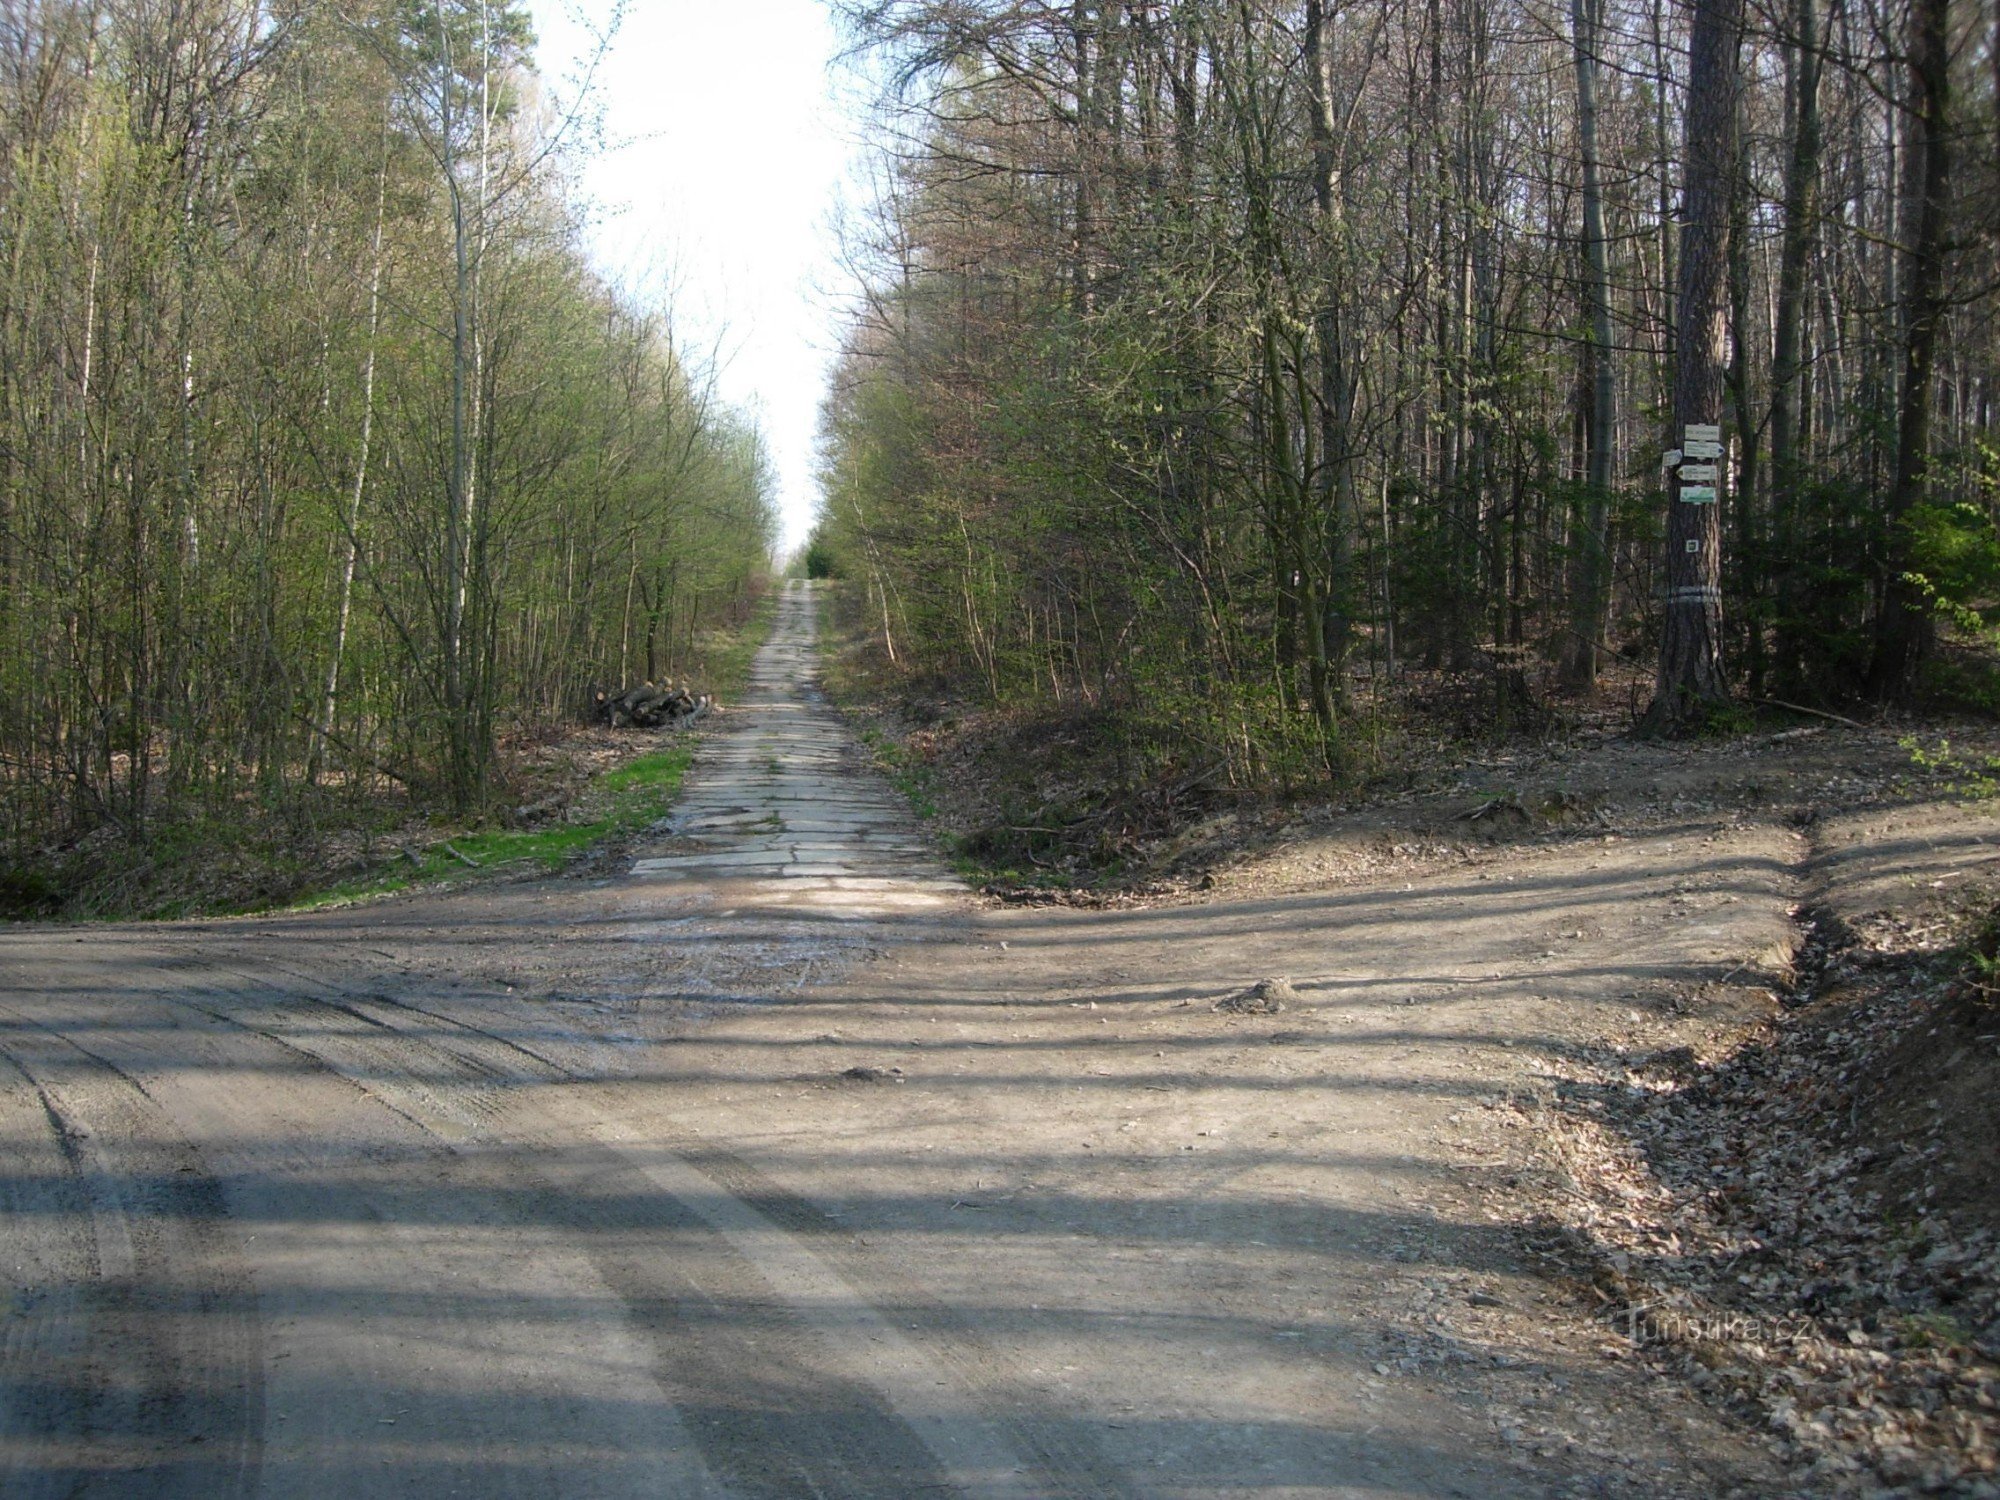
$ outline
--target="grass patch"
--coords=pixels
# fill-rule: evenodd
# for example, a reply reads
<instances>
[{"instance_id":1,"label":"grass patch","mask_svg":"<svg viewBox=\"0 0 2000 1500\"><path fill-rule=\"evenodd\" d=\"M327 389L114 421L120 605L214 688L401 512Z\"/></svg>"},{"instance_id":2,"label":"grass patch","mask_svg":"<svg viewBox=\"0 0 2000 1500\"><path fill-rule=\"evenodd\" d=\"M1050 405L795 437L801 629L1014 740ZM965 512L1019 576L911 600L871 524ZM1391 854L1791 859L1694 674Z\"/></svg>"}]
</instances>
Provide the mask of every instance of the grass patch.
<instances>
[{"instance_id":1,"label":"grass patch","mask_svg":"<svg viewBox=\"0 0 2000 1500\"><path fill-rule=\"evenodd\" d=\"M600 843L637 834L657 823L670 810L694 754L691 742L650 752L597 776L575 801L561 826L533 830L491 829L454 834L400 854L369 873L330 885L282 905L285 910L311 910L369 899L421 886L459 883L504 871L511 874L558 872ZM691 677L726 705L744 691L754 659L775 628L778 606L776 588L762 594L741 623L704 632L697 644Z\"/></svg>"},{"instance_id":2,"label":"grass patch","mask_svg":"<svg viewBox=\"0 0 2000 1500\"><path fill-rule=\"evenodd\" d=\"M938 815L935 773L904 746L872 726L862 726L860 732L876 763L895 787L906 798L919 821L933 821Z\"/></svg>"},{"instance_id":3,"label":"grass patch","mask_svg":"<svg viewBox=\"0 0 2000 1500\"><path fill-rule=\"evenodd\" d=\"M459 834L395 856L393 865L329 887L290 904L288 910L313 910L398 892L419 885L459 882L500 871L554 873L600 841L642 832L667 815L693 757L692 745L680 745L647 754L597 777L577 803L571 820L558 827L536 830L489 829Z\"/></svg>"},{"instance_id":4,"label":"grass patch","mask_svg":"<svg viewBox=\"0 0 2000 1500\"><path fill-rule=\"evenodd\" d=\"M940 802L944 792L938 771L914 750L875 727L861 724L857 731L883 773L910 806L917 819L932 826L956 875L974 887L996 884L1009 887L1066 890L1077 886L1076 872L1036 857L1036 840L1006 837L997 826L982 827L969 833L955 833L941 827ZM1048 830L1023 830L1031 834ZM1117 874L1118 864L1108 867Z\"/></svg>"},{"instance_id":5,"label":"grass patch","mask_svg":"<svg viewBox=\"0 0 2000 1500\"><path fill-rule=\"evenodd\" d=\"M629 798L662 791L670 798L677 790L692 757L691 748L684 746L677 746L643 756L600 777L597 784L600 791Z\"/></svg>"},{"instance_id":6,"label":"grass patch","mask_svg":"<svg viewBox=\"0 0 2000 1500\"><path fill-rule=\"evenodd\" d=\"M1059 891L1076 889L1080 883L1077 870L1057 863L1063 851L1057 838L1045 840L1052 846L1052 858L1043 861L1035 850L1045 842L1042 829L1024 830L991 823L958 838L952 864L963 879L976 886L995 885L1011 888ZM1121 865L1115 861L1091 873L1091 878L1116 878Z\"/></svg>"}]
</instances>

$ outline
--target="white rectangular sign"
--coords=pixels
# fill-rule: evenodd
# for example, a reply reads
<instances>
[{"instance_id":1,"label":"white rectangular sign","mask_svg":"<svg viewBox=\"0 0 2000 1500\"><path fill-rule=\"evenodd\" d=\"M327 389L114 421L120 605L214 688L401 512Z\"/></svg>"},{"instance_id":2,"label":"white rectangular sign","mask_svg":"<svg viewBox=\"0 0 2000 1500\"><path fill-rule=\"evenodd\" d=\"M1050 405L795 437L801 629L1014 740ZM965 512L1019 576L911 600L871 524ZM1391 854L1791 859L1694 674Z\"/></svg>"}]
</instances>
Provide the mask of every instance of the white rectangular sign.
<instances>
[{"instance_id":1,"label":"white rectangular sign","mask_svg":"<svg viewBox=\"0 0 2000 1500\"><path fill-rule=\"evenodd\" d=\"M1721 446L1719 442L1703 440L1690 440L1685 444L1684 459L1714 459L1721 457Z\"/></svg>"},{"instance_id":2,"label":"white rectangular sign","mask_svg":"<svg viewBox=\"0 0 2000 1500\"><path fill-rule=\"evenodd\" d=\"M1684 483L1705 484L1714 484L1717 479L1717 465L1710 463L1687 463L1679 467L1679 477Z\"/></svg>"},{"instance_id":3,"label":"white rectangular sign","mask_svg":"<svg viewBox=\"0 0 2000 1500\"><path fill-rule=\"evenodd\" d=\"M1719 442L1721 437L1721 427L1716 424L1687 424L1683 431L1684 439L1690 444L1701 442Z\"/></svg>"}]
</instances>

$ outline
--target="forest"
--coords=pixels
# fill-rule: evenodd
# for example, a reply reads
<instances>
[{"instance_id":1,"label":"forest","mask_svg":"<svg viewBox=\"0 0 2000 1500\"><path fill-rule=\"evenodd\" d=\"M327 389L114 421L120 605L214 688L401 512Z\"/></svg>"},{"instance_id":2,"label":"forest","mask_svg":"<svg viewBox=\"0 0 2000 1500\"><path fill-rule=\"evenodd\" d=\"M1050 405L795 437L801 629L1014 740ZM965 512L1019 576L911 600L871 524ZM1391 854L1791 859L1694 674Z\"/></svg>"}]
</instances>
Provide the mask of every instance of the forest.
<instances>
[{"instance_id":1,"label":"forest","mask_svg":"<svg viewBox=\"0 0 2000 1500\"><path fill-rule=\"evenodd\" d=\"M1847 711L1996 707L1991 624L2000 595L1995 397L2000 158L2000 14L1968 0L845 0L854 64L877 95L881 140L873 205L849 249L862 291L824 418L825 504L814 565L842 577L887 669L974 700L1092 716L1139 769L1222 767L1237 786L1344 770L1363 729L1424 684L1459 683L1485 731L1529 731L1623 673L1642 729L1675 735L1725 728L1762 702Z\"/></svg>"},{"instance_id":2,"label":"forest","mask_svg":"<svg viewBox=\"0 0 2000 1500\"><path fill-rule=\"evenodd\" d=\"M303 840L391 791L409 806L477 817L499 796L505 736L580 713L595 687L673 676L699 626L743 607L768 570L774 525L769 467L756 427L715 400L706 374L676 346L665 299L612 286L590 266L574 167L594 145L587 92L562 103L537 74L526 7L498 0L7 0L0 4L0 871L44 869L68 850L200 849L207 829L259 819Z\"/></svg>"}]
</instances>

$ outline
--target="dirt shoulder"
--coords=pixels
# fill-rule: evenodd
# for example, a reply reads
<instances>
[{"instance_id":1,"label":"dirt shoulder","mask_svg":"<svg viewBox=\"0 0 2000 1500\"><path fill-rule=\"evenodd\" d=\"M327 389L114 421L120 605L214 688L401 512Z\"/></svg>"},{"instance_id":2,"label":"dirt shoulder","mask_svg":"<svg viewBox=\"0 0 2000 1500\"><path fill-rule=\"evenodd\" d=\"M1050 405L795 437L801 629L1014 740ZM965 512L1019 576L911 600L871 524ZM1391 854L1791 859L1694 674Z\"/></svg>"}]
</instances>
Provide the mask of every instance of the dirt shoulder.
<instances>
[{"instance_id":1,"label":"dirt shoulder","mask_svg":"<svg viewBox=\"0 0 2000 1500\"><path fill-rule=\"evenodd\" d=\"M1990 923L2000 866L2000 827L1990 803L1867 794L1852 785L1841 801L1816 800L1798 812L1797 960L1739 1025L1663 1048L1601 1047L1570 1061L1554 1099L1537 1102L1522 1119L1546 1143L1541 1164L1512 1203L1552 1226L1539 1249L1658 1369L1675 1375L1756 1430L1810 1493L1993 1494L2000 1415L2000 1201L1993 1169L2000 1140L2000 1016L1965 950Z\"/></svg>"},{"instance_id":2,"label":"dirt shoulder","mask_svg":"<svg viewBox=\"0 0 2000 1500\"><path fill-rule=\"evenodd\" d=\"M1999 1012L1966 985L1964 949L2000 892L2000 807L1986 793L1991 730L1895 731L1813 724L1716 745L1660 746L1616 741L1477 759L1369 806L1272 813L1235 808L1190 821L1148 850L1148 875L1093 910L992 914L991 986L920 1022L972 1038L1003 1016L1041 1093L1027 1108L984 1095L978 1108L1065 1165L1071 1195L1102 1205L1127 1199L1179 1152L1229 1158L1198 1192L1219 1207L1277 1192L1380 1214L1346 1251L1370 1269L1343 1288L1341 1321L1381 1330L1362 1377L1458 1399L1524 1472L1697 1493L1993 1493L1999 1269L1994 1179ZM1282 1015L1218 1015L1217 999L1281 973L1300 997ZM1251 1273L1239 1300L1312 1324L1314 1297L1289 1294L1276 1264ZM938 1052L884 1048L910 1099ZM956 982L933 966L897 980L913 999ZM1143 1243L1140 1219L1092 1231Z\"/></svg>"}]
</instances>

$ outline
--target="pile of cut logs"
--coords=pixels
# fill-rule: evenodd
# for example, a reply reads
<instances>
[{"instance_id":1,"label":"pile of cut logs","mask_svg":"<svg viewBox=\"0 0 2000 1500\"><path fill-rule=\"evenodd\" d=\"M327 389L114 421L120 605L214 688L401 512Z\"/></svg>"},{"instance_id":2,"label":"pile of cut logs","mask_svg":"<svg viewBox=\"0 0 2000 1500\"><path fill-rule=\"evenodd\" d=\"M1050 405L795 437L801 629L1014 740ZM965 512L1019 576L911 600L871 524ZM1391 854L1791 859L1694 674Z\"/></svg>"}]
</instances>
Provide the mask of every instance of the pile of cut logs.
<instances>
[{"instance_id":1,"label":"pile of cut logs","mask_svg":"<svg viewBox=\"0 0 2000 1500\"><path fill-rule=\"evenodd\" d=\"M696 696L683 686L672 684L660 686L647 682L612 693L601 691L594 694L589 717L591 722L613 728L635 727L649 729L684 726L696 722L711 710L714 700L707 694Z\"/></svg>"}]
</instances>

